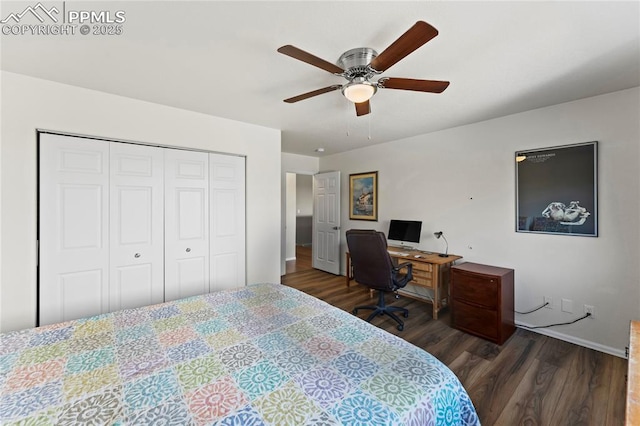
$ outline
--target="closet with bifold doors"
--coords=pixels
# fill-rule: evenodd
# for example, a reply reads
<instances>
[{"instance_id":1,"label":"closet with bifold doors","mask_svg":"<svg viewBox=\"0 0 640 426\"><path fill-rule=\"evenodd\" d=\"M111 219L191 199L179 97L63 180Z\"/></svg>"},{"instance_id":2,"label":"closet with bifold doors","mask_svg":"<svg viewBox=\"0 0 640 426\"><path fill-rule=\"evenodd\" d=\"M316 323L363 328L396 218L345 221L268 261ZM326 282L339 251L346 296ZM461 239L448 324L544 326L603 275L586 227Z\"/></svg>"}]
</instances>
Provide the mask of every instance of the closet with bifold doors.
<instances>
[{"instance_id":1,"label":"closet with bifold doors","mask_svg":"<svg viewBox=\"0 0 640 426\"><path fill-rule=\"evenodd\" d=\"M39 136L38 245L38 307L39 325L43 325L163 302L223 289L245 286L245 158L209 152L168 148L41 132Z\"/></svg>"}]
</instances>

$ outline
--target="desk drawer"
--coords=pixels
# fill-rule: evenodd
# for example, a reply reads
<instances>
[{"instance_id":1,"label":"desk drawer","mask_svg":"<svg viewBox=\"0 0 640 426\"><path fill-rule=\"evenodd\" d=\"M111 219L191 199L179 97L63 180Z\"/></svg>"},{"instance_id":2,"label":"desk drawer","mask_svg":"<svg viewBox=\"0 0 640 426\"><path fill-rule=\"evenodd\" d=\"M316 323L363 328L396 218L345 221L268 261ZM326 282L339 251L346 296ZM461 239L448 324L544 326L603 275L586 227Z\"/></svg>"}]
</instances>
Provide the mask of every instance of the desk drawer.
<instances>
[{"instance_id":1,"label":"desk drawer","mask_svg":"<svg viewBox=\"0 0 640 426\"><path fill-rule=\"evenodd\" d=\"M410 283L424 287L433 288L433 283L431 275L424 276L420 275L416 275L414 272L413 279Z\"/></svg>"},{"instance_id":2,"label":"desk drawer","mask_svg":"<svg viewBox=\"0 0 640 426\"><path fill-rule=\"evenodd\" d=\"M412 260L413 270L415 274L418 271L422 271L431 274L433 270L433 265L429 263L413 261Z\"/></svg>"},{"instance_id":3,"label":"desk drawer","mask_svg":"<svg viewBox=\"0 0 640 426\"><path fill-rule=\"evenodd\" d=\"M420 262L412 262L413 266L413 279L411 283L425 287L433 288L433 269L431 264L427 264Z\"/></svg>"}]
</instances>

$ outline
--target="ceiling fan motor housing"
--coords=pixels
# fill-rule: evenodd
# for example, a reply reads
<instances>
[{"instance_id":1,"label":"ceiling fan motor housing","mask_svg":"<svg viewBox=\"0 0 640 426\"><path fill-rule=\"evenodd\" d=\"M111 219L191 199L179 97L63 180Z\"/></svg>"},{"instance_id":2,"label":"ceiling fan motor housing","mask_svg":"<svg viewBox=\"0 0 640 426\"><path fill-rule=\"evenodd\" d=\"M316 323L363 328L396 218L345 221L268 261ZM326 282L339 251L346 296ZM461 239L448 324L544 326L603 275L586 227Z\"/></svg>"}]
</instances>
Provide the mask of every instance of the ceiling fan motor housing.
<instances>
[{"instance_id":1,"label":"ceiling fan motor housing","mask_svg":"<svg viewBox=\"0 0 640 426\"><path fill-rule=\"evenodd\" d=\"M343 53L338 60L337 65L345 70L344 77L350 81L357 77L361 77L367 80L374 75L373 70L368 66L374 58L378 56L378 52L371 48L364 47L351 49Z\"/></svg>"}]
</instances>

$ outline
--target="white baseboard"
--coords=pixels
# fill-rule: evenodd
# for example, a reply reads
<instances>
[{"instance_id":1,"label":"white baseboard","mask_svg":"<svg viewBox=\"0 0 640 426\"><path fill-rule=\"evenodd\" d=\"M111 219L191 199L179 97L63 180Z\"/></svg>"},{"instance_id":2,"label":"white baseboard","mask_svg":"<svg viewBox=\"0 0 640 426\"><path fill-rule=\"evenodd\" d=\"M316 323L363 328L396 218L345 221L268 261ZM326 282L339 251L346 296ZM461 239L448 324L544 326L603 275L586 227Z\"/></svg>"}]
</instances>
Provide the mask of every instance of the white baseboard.
<instances>
[{"instance_id":1,"label":"white baseboard","mask_svg":"<svg viewBox=\"0 0 640 426\"><path fill-rule=\"evenodd\" d=\"M296 259L295 255L294 257L284 259L287 261L297 260Z\"/></svg>"},{"instance_id":2,"label":"white baseboard","mask_svg":"<svg viewBox=\"0 0 640 426\"><path fill-rule=\"evenodd\" d=\"M524 330L526 330L534 332L581 346L626 359L625 351L616 348L603 345L555 331L555 330L545 328L539 329L530 329L525 327L534 327L534 324L530 324L520 321L515 321L516 326L522 325Z\"/></svg>"}]
</instances>

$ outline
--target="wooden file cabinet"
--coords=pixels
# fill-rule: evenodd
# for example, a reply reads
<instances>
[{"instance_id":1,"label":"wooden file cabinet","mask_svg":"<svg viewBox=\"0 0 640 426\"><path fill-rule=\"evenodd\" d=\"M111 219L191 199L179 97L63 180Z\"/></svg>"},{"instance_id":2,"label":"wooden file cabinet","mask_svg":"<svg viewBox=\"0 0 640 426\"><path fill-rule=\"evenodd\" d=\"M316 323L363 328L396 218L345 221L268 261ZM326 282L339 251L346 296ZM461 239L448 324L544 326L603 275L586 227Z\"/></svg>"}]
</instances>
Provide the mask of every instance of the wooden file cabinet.
<instances>
[{"instance_id":1,"label":"wooden file cabinet","mask_svg":"<svg viewBox=\"0 0 640 426\"><path fill-rule=\"evenodd\" d=\"M514 270L510 269L473 263L465 263L451 268L451 288L452 310L451 323L453 327L501 345L515 332L514 311Z\"/></svg>"}]
</instances>

